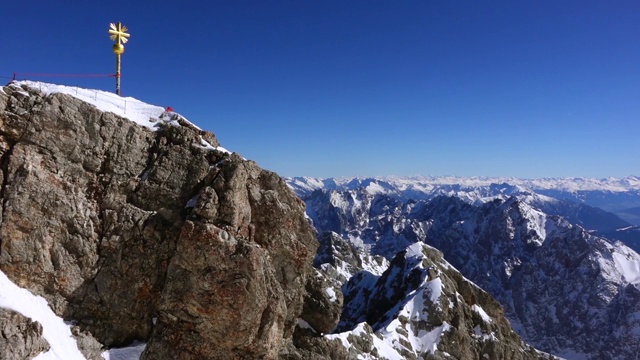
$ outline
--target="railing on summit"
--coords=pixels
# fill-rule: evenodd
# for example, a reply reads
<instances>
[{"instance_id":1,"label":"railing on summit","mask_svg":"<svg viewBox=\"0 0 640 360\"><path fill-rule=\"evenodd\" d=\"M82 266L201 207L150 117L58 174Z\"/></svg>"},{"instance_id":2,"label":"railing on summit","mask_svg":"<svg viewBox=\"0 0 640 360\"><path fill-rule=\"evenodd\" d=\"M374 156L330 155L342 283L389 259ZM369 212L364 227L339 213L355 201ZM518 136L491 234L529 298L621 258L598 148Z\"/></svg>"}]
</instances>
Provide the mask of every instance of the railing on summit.
<instances>
[{"instance_id":1,"label":"railing on summit","mask_svg":"<svg viewBox=\"0 0 640 360\"><path fill-rule=\"evenodd\" d=\"M25 81L27 78L40 77L56 77L79 78L97 78L116 77L116 74L67 74L45 73L25 73L13 72L13 80L18 80L18 76L23 77Z\"/></svg>"},{"instance_id":2,"label":"railing on summit","mask_svg":"<svg viewBox=\"0 0 640 360\"><path fill-rule=\"evenodd\" d=\"M109 103L113 106L120 109L126 116L127 113L128 102L126 98L106 91L91 89L81 88L74 86L61 85L67 87L68 90L63 92L70 95L74 95L78 98L85 101L89 99L96 101L105 101ZM46 91L47 87L47 84L40 82L34 82L31 86L41 91Z\"/></svg>"}]
</instances>

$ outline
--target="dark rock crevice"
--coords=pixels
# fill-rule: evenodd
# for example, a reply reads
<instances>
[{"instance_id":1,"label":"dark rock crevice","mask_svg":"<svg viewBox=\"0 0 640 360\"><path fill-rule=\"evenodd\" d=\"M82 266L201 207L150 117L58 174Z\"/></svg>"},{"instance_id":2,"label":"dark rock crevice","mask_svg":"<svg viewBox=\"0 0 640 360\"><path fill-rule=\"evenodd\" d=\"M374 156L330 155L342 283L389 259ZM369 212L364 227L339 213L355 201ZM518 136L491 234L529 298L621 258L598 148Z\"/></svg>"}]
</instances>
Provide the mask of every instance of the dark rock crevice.
<instances>
[{"instance_id":1,"label":"dark rock crevice","mask_svg":"<svg viewBox=\"0 0 640 360\"><path fill-rule=\"evenodd\" d=\"M3 215L5 212L6 204L7 200L5 196L7 187L9 180L9 164L15 143L8 143L6 148L0 156L0 176L2 176L1 180L0 195L0 201L2 201L2 206L0 210L0 224L2 224ZM0 236L0 254L2 251L2 239Z\"/></svg>"}]
</instances>

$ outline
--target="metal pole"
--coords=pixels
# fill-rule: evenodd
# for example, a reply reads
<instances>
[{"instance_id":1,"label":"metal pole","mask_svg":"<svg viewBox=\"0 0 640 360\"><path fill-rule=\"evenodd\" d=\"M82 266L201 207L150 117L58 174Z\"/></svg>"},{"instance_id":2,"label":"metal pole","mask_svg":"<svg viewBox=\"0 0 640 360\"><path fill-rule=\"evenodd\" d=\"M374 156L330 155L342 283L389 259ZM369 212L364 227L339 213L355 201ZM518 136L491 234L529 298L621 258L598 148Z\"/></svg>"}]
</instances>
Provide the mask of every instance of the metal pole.
<instances>
[{"instance_id":1,"label":"metal pole","mask_svg":"<svg viewBox=\"0 0 640 360\"><path fill-rule=\"evenodd\" d=\"M127 28L120 22L116 23L111 23L108 31L111 40L116 41L113 47L113 51L116 55L116 94L120 96L121 94L121 87L120 83L121 73L121 56L124 52L124 46L123 44L127 42L130 35L126 32Z\"/></svg>"},{"instance_id":2,"label":"metal pole","mask_svg":"<svg viewBox=\"0 0 640 360\"><path fill-rule=\"evenodd\" d=\"M121 95L121 84L120 80L121 74L121 54L116 54L116 93L117 95Z\"/></svg>"}]
</instances>

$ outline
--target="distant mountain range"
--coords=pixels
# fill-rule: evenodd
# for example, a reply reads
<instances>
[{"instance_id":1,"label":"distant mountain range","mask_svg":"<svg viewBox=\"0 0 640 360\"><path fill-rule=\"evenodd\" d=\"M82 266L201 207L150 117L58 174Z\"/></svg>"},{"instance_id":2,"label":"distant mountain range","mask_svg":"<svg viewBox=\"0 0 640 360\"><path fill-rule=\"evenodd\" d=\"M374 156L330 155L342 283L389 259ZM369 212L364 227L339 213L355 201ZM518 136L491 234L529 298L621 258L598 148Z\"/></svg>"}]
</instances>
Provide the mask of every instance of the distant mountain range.
<instances>
[{"instance_id":1,"label":"distant mountain range","mask_svg":"<svg viewBox=\"0 0 640 360\"><path fill-rule=\"evenodd\" d=\"M634 176L619 178L592 179L588 178L560 178L530 179L475 177L466 178L458 177L414 177L344 178L331 178L323 179L304 177L287 178L288 184L303 198L316 189L333 190L350 190L366 188L369 193L386 194L402 200L427 200L440 195L457 197L471 204L479 204L497 198L505 199L510 196L518 196L536 204L550 214L563 216L569 221L614 240L621 240L636 250L640 252L640 177Z\"/></svg>"},{"instance_id":2,"label":"distant mountain range","mask_svg":"<svg viewBox=\"0 0 640 360\"><path fill-rule=\"evenodd\" d=\"M340 331L349 328L355 313L364 309L360 294L385 291L380 289L372 290L372 280L362 274L381 274L397 256L415 243L424 243L441 251L446 261L500 302L513 326L526 341L541 350L570 359L630 359L640 350L640 256L637 252L640 232L629 216L640 203L640 179L636 177L617 179L551 179L535 180L437 177L329 179L290 178L286 181L307 204L307 214L318 231L321 244L315 263L316 267L332 272L343 285L345 304ZM380 321L375 313L366 315L367 322L375 328Z\"/></svg>"},{"instance_id":3,"label":"distant mountain range","mask_svg":"<svg viewBox=\"0 0 640 360\"><path fill-rule=\"evenodd\" d=\"M599 208L613 213L625 220L636 225L640 225L640 177L632 176L621 178L607 178L603 179L583 178L554 178L532 179L477 177L418 177L340 178L331 178L323 179L304 177L287 178L289 185L298 193L302 195L316 189L340 189L345 190L370 186L379 188L380 192L395 192L408 198L425 199L438 195L454 195L474 200L501 195L509 195L519 192L533 192L561 200L567 200Z\"/></svg>"}]
</instances>

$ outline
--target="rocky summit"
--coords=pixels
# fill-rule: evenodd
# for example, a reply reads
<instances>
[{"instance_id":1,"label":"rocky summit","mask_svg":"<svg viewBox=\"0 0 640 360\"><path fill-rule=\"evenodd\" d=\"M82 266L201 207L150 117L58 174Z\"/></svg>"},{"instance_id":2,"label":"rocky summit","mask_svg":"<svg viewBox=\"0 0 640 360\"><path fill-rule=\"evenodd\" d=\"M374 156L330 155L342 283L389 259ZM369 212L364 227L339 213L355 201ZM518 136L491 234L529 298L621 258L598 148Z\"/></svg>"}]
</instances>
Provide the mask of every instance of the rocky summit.
<instances>
[{"instance_id":1,"label":"rocky summit","mask_svg":"<svg viewBox=\"0 0 640 360\"><path fill-rule=\"evenodd\" d=\"M200 130L176 114L157 113L151 129L63 93L48 94L32 84L13 83L0 91L0 162L1 166L0 269L13 283L45 299L56 315L73 324L78 338L92 337L89 348L81 349L86 358L101 359L100 351L137 342L148 343L141 359L190 359L277 358L283 349L295 350L290 341L302 311L318 242L304 215L304 207L279 176L220 148L214 134ZM42 340L40 325L6 310L1 317L5 354L3 359L25 358L49 348Z\"/></svg>"},{"instance_id":2,"label":"rocky summit","mask_svg":"<svg viewBox=\"0 0 640 360\"><path fill-rule=\"evenodd\" d=\"M183 360L222 359L540 359L549 357L521 341L496 300L461 275L438 250L418 242L393 244L394 254L388 258L363 253L336 234L319 233L323 244L319 252L315 231L305 213L305 205L278 175L221 147L214 134L202 130L172 111L98 91L27 82L13 82L0 90L0 328L0 359L179 359Z\"/></svg>"}]
</instances>

